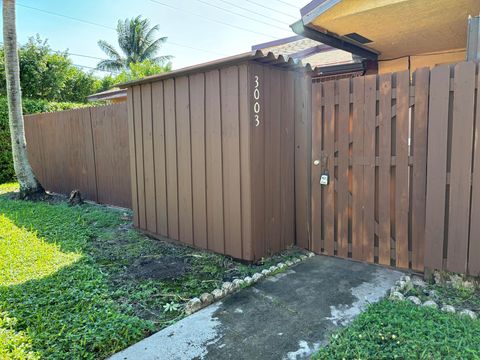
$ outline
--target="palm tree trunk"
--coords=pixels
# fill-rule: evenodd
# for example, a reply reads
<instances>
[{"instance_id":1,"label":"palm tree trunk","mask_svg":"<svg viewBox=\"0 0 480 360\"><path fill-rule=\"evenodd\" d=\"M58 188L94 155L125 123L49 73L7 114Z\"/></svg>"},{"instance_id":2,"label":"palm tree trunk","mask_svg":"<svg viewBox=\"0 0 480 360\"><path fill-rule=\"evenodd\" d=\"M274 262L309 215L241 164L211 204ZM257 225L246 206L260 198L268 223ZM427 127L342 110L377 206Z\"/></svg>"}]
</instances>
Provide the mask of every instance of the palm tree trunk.
<instances>
[{"instance_id":1,"label":"palm tree trunk","mask_svg":"<svg viewBox=\"0 0 480 360\"><path fill-rule=\"evenodd\" d=\"M3 31L7 93L9 113L9 123L11 136L13 160L15 172L20 186L20 198L26 198L31 196L31 195L44 192L43 188L37 180L33 172L28 159L26 142L24 128L24 122L22 110L22 101L20 85L20 77L15 18L15 0L3 0Z\"/></svg>"}]
</instances>

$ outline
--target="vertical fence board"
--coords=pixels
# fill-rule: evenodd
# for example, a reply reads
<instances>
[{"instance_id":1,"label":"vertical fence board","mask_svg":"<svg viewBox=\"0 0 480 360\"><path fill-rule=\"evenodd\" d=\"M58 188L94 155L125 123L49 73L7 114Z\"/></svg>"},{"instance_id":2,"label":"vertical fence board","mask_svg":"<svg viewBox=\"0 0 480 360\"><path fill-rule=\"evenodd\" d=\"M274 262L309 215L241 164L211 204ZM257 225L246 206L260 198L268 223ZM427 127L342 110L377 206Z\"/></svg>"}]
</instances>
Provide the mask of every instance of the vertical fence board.
<instances>
[{"instance_id":1,"label":"vertical fence board","mask_svg":"<svg viewBox=\"0 0 480 360\"><path fill-rule=\"evenodd\" d=\"M413 121L413 146L412 191L412 202L411 206L412 212L412 267L414 270L423 271L424 265L424 245L425 223L426 178L427 144L428 103L429 77L430 73L428 68L423 68L418 70L414 73L415 95L415 103Z\"/></svg>"},{"instance_id":2,"label":"vertical fence board","mask_svg":"<svg viewBox=\"0 0 480 360\"><path fill-rule=\"evenodd\" d=\"M378 234L379 242L379 263L385 265L390 265L390 183L391 149L391 91L392 84L391 81L391 74L384 74L379 76L379 89L380 93L379 106L379 167L378 174L379 178L378 185L378 212L379 230Z\"/></svg>"},{"instance_id":3,"label":"vertical fence board","mask_svg":"<svg viewBox=\"0 0 480 360\"><path fill-rule=\"evenodd\" d=\"M295 243L295 235L294 190L294 172L291 170L294 169L294 153L295 149L294 140L294 75L290 72L286 72L283 78L281 108L281 159L280 163L281 173L280 177L282 182L281 189L281 237L282 235L281 243L282 249L286 248Z\"/></svg>"},{"instance_id":4,"label":"vertical fence board","mask_svg":"<svg viewBox=\"0 0 480 360\"><path fill-rule=\"evenodd\" d=\"M334 191L335 187L334 164L334 144L335 122L335 107L334 103L335 81L329 81L324 84L325 103L324 112L324 164L322 164L322 171L327 168L329 175L329 184L323 188L323 196L324 206L323 211L325 224L324 235L324 251L329 255L334 255Z\"/></svg>"},{"instance_id":5,"label":"vertical fence board","mask_svg":"<svg viewBox=\"0 0 480 360\"><path fill-rule=\"evenodd\" d=\"M192 175L193 197L193 215L194 237L194 244L199 247L204 248L208 248L207 235L207 220L206 216L207 212L206 203L206 169L205 146L205 78L203 73L190 76L190 101L191 123L192 159Z\"/></svg>"},{"instance_id":6,"label":"vertical fence board","mask_svg":"<svg viewBox=\"0 0 480 360\"><path fill-rule=\"evenodd\" d=\"M364 199L363 195L364 181L364 108L365 95L364 97L365 86L364 77L358 77L353 79L353 101L352 124L352 215L352 258L361 260L365 260L363 245L363 207Z\"/></svg>"},{"instance_id":7,"label":"vertical fence board","mask_svg":"<svg viewBox=\"0 0 480 360\"><path fill-rule=\"evenodd\" d=\"M395 175L395 236L396 266L403 268L409 268L408 245L408 228L409 196L408 186L409 180L409 171L408 158L409 152L408 148L409 128L409 108L410 78L409 71L405 71L396 73L396 127L395 154L396 158Z\"/></svg>"},{"instance_id":8,"label":"vertical fence board","mask_svg":"<svg viewBox=\"0 0 480 360\"><path fill-rule=\"evenodd\" d=\"M474 155L474 164L472 182L472 194L470 220L469 258L468 265L468 270L470 275L479 276L480 274L480 192L480 143L479 145L480 137L480 78L478 78L476 96L476 105L474 143L473 149ZM478 73L478 63L477 65L477 75Z\"/></svg>"},{"instance_id":9,"label":"vertical fence board","mask_svg":"<svg viewBox=\"0 0 480 360\"><path fill-rule=\"evenodd\" d=\"M144 177L145 187L146 229L150 232L154 233L157 231L156 220L156 202L152 200L155 199L155 185L154 162L153 135L152 112L152 101L151 84L143 84L141 87L142 96L141 97L142 103L141 107L142 111L143 127L143 136L144 154L143 158L144 164Z\"/></svg>"},{"instance_id":10,"label":"vertical fence board","mask_svg":"<svg viewBox=\"0 0 480 360\"><path fill-rule=\"evenodd\" d=\"M169 79L164 81L164 104L165 136L166 158L167 201L168 221L168 236L173 239L178 240L179 238L179 219L178 200L177 165L177 150L176 135L177 131L176 126L175 99L175 80Z\"/></svg>"},{"instance_id":11,"label":"vertical fence board","mask_svg":"<svg viewBox=\"0 0 480 360\"><path fill-rule=\"evenodd\" d=\"M449 216L447 269L451 271L463 273L466 271L466 263L468 248L470 195L471 163L472 159L471 154L472 146L475 75L475 63L460 63L455 66L454 89L453 116L452 141L452 158L451 162Z\"/></svg>"},{"instance_id":12,"label":"vertical fence board","mask_svg":"<svg viewBox=\"0 0 480 360\"><path fill-rule=\"evenodd\" d=\"M208 243L211 250L222 253L224 252L224 224L223 205L222 160L222 135L220 91L220 79L218 70L214 70L206 73L206 154L207 192L207 219Z\"/></svg>"},{"instance_id":13,"label":"vertical fence board","mask_svg":"<svg viewBox=\"0 0 480 360\"><path fill-rule=\"evenodd\" d=\"M139 210L138 205L137 175L136 152L136 146L135 139L136 141L135 128L134 111L133 88L128 88L127 93L128 122L129 142L130 166L131 180L132 204L133 216L133 222L136 227L139 227L139 223L138 214Z\"/></svg>"},{"instance_id":14,"label":"vertical fence board","mask_svg":"<svg viewBox=\"0 0 480 360\"><path fill-rule=\"evenodd\" d=\"M268 79L268 90L263 94L267 105L265 116L265 157L266 161L265 168L266 193L266 212L265 216L266 222L266 237L268 253L275 253L279 251L281 238L280 229L281 212L280 203L280 164L281 148L280 143L281 125L280 121L281 113L280 100L281 102L281 83L282 71L272 69L268 69L269 76L265 78Z\"/></svg>"},{"instance_id":15,"label":"vertical fence board","mask_svg":"<svg viewBox=\"0 0 480 360\"><path fill-rule=\"evenodd\" d=\"M309 171L310 167L310 143L311 120L309 106L311 86L310 87L311 79L305 76L300 75L295 78L295 177L295 198L296 220L296 238L298 247L308 248L310 239L310 210L309 191L310 175Z\"/></svg>"},{"instance_id":16,"label":"vertical fence board","mask_svg":"<svg viewBox=\"0 0 480 360\"><path fill-rule=\"evenodd\" d=\"M364 232L363 239L363 251L365 260L369 262L374 262L374 240L375 218L374 206L375 192L375 139L376 99L376 75L365 76L365 88L364 121L365 125L364 130L364 155L365 159L364 174L364 188L363 195L365 200L364 205L364 221L363 228Z\"/></svg>"},{"instance_id":17,"label":"vertical fence board","mask_svg":"<svg viewBox=\"0 0 480 360\"><path fill-rule=\"evenodd\" d=\"M251 182L251 172L250 163L251 151L250 126L251 124L249 103L250 89L250 83L248 71L248 65L244 64L239 66L239 119L240 123L239 127L240 135L240 171L241 195L242 241L242 248L243 258L249 260L253 260L254 256L252 237L252 221L251 210L252 204L251 193L252 189Z\"/></svg>"},{"instance_id":18,"label":"vertical fence board","mask_svg":"<svg viewBox=\"0 0 480 360\"><path fill-rule=\"evenodd\" d=\"M337 252L340 257L348 257L348 222L349 208L348 204L349 190L348 182L349 182L348 174L349 160L349 129L350 95L350 79L346 78L338 81L339 97L339 111L337 124L338 128L338 163L337 174L338 178L337 189L337 198L338 202L337 206L338 230L337 240L338 246Z\"/></svg>"},{"instance_id":19,"label":"vertical fence board","mask_svg":"<svg viewBox=\"0 0 480 360\"><path fill-rule=\"evenodd\" d=\"M168 236L168 223L167 200L166 168L165 147L165 131L163 82L156 82L152 84L152 109L154 156L155 186L155 191L157 233L163 236Z\"/></svg>"},{"instance_id":20,"label":"vertical fence board","mask_svg":"<svg viewBox=\"0 0 480 360\"><path fill-rule=\"evenodd\" d=\"M317 253L321 253L322 243L322 200L321 196L322 192L322 185L320 185L320 178L322 171L322 106L321 102L322 92L322 83L318 82L312 84L312 161L318 161L318 165L314 165L312 168L311 179L311 191L312 197L311 204L312 208L311 215L311 250Z\"/></svg>"},{"instance_id":21,"label":"vertical fence board","mask_svg":"<svg viewBox=\"0 0 480 360\"><path fill-rule=\"evenodd\" d=\"M448 125L450 88L450 68L447 64L432 69L430 83L428 138L427 179L426 208L425 243L425 267L431 269L437 269L441 270L443 266L443 253L445 225L446 190L447 174L447 157Z\"/></svg>"},{"instance_id":22,"label":"vertical fence board","mask_svg":"<svg viewBox=\"0 0 480 360\"><path fill-rule=\"evenodd\" d=\"M138 206L138 211L139 227L146 230L145 186L144 178L143 143L143 132L142 109L142 105L141 90L140 86L136 86L133 88L134 106L135 137L137 172Z\"/></svg>"},{"instance_id":23,"label":"vertical fence board","mask_svg":"<svg viewBox=\"0 0 480 360\"><path fill-rule=\"evenodd\" d=\"M252 192L251 196L252 208L252 233L255 258L261 258L265 253L265 248L264 244L265 238L265 170L265 148L264 144L265 140L265 132L264 107L265 109L264 93L267 89L264 82L265 74L263 66L251 63L249 66L250 92L250 98L251 104L250 109L252 122L250 130L251 142L250 164L252 180L251 181Z\"/></svg>"},{"instance_id":24,"label":"vertical fence board","mask_svg":"<svg viewBox=\"0 0 480 360\"><path fill-rule=\"evenodd\" d=\"M193 220L192 197L192 174L190 124L190 113L188 77L182 76L175 79L175 96L177 135L177 155L178 177L178 193L179 215L179 240L185 243L193 245Z\"/></svg>"},{"instance_id":25,"label":"vertical fence board","mask_svg":"<svg viewBox=\"0 0 480 360\"><path fill-rule=\"evenodd\" d=\"M242 238L241 215L241 204L240 163L240 141L239 118L239 103L238 99L239 95L238 70L238 66L233 66L221 70L221 97L222 139L223 167L224 211L225 253L237 258L242 258Z\"/></svg>"}]
</instances>

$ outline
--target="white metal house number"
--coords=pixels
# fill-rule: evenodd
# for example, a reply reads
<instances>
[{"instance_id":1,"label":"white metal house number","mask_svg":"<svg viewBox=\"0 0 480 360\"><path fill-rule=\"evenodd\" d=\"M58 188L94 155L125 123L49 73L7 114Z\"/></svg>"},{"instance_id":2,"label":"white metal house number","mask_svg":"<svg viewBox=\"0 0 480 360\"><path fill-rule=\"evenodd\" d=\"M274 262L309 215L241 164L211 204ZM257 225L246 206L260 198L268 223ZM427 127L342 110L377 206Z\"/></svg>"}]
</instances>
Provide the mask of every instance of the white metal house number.
<instances>
[{"instance_id":1,"label":"white metal house number","mask_svg":"<svg viewBox=\"0 0 480 360\"><path fill-rule=\"evenodd\" d=\"M260 120L259 116L260 110L260 105L259 101L260 97L259 83L259 79L258 75L254 75L255 81L255 85L253 93L254 101L255 101L253 106L255 122L255 126L258 127L260 124Z\"/></svg>"}]
</instances>

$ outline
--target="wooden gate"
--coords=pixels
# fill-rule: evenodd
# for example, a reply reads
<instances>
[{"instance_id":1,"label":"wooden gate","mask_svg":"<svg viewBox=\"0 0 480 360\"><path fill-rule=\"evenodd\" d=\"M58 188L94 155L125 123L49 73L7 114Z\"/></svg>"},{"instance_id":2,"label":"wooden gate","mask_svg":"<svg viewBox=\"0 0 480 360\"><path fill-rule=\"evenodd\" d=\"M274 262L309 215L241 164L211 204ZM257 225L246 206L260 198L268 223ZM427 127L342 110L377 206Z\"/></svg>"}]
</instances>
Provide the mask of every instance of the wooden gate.
<instances>
[{"instance_id":1,"label":"wooden gate","mask_svg":"<svg viewBox=\"0 0 480 360\"><path fill-rule=\"evenodd\" d=\"M422 69L415 72L411 85L408 71L393 74L375 75L312 84L312 116L311 233L310 248L315 252L422 271L424 266L424 248L428 105L429 87L429 69ZM320 176L328 172L329 185L320 185Z\"/></svg>"}]
</instances>

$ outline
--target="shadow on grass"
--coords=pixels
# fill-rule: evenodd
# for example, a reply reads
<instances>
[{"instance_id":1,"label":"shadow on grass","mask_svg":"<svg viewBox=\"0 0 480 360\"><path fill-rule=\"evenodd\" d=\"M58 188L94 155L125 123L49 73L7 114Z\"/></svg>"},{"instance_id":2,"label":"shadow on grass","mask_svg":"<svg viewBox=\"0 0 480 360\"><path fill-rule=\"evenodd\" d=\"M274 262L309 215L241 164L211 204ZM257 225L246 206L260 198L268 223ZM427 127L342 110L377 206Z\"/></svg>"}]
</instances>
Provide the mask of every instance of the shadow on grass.
<instances>
[{"instance_id":1,"label":"shadow on grass","mask_svg":"<svg viewBox=\"0 0 480 360\"><path fill-rule=\"evenodd\" d=\"M8 279L0 279L0 312L5 320L0 322L0 329L8 330L0 346L0 358L23 358L28 355L51 359L103 358L141 339L153 330L152 322L135 317L132 311L115 303L111 298L107 275L103 274L87 251L87 242L97 235L101 226L116 225L119 215L88 207L72 208L61 204L35 203L9 200L8 195L1 195L0 200L0 239L5 251L0 251L0 272L16 271L18 278L25 279L21 284L7 285ZM69 259L63 264L54 264L70 254L77 255L73 260ZM52 252L52 247L56 249L53 257L44 257L41 252ZM50 265L54 271L45 270ZM4 237L8 229L10 236ZM26 259L26 263L19 263Z\"/></svg>"}]
</instances>

